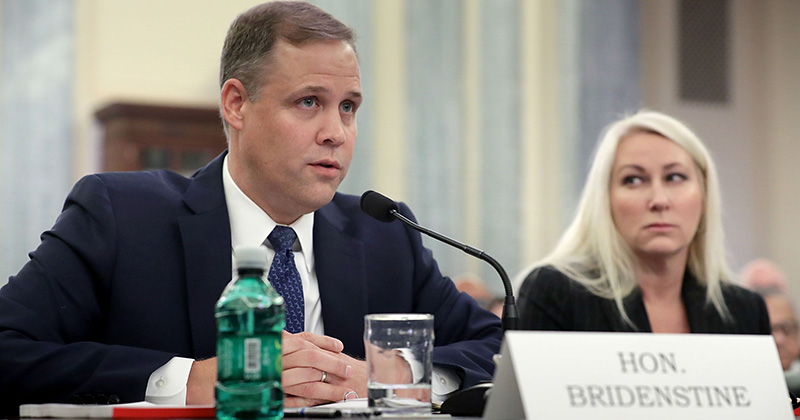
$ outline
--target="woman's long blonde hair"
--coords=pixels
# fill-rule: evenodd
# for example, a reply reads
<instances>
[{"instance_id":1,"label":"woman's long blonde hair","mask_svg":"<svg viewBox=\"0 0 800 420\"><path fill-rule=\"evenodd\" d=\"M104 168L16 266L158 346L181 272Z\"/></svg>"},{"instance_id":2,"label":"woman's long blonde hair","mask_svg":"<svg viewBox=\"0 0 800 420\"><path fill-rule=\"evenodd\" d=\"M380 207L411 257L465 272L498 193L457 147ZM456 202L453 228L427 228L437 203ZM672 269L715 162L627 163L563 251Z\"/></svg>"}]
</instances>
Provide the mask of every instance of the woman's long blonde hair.
<instances>
[{"instance_id":1,"label":"woman's long blonde hair","mask_svg":"<svg viewBox=\"0 0 800 420\"><path fill-rule=\"evenodd\" d=\"M605 298L614 299L622 317L628 323L633 325L624 309L623 298L637 287L634 268L634 254L615 228L610 207L610 176L618 145L621 139L638 132L648 132L660 135L676 143L691 156L698 170L700 181L704 194L704 211L694 238L690 244L687 268L700 284L707 287L706 301L712 304L725 320L730 316L721 291L721 282L733 279L725 255L719 183L715 166L708 151L696 135L683 123L662 113L644 110L615 122L608 126L597 147L593 161L579 204L576 216L562 236L554 250L530 269L550 265L588 288L592 293Z\"/></svg>"}]
</instances>

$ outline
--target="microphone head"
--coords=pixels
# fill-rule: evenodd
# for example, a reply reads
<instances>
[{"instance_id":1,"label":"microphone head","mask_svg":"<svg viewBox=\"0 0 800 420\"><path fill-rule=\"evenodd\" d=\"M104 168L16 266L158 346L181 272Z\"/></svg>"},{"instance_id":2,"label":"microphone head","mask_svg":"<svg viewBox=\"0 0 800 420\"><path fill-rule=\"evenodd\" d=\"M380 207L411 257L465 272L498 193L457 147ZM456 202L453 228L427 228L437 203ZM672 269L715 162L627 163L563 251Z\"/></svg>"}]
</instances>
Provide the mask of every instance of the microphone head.
<instances>
[{"instance_id":1,"label":"microphone head","mask_svg":"<svg viewBox=\"0 0 800 420\"><path fill-rule=\"evenodd\" d=\"M391 222L395 220L395 218L391 212L391 210L398 211L398 206L393 200L373 190L368 190L361 195L360 202L360 206L363 212L380 221L387 222Z\"/></svg>"}]
</instances>

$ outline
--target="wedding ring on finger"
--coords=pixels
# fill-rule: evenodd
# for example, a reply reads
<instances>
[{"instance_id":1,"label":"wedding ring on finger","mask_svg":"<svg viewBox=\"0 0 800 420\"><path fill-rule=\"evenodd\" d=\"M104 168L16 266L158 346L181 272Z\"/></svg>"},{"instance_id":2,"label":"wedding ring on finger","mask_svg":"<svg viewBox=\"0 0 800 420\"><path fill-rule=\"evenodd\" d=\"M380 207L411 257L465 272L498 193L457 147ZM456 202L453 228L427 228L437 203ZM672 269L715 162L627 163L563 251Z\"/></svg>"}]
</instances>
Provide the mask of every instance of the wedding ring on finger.
<instances>
[{"instance_id":1,"label":"wedding ring on finger","mask_svg":"<svg viewBox=\"0 0 800 420\"><path fill-rule=\"evenodd\" d=\"M325 382L327 377L327 373L325 371L321 371L322 375L320 381L321 382Z\"/></svg>"}]
</instances>

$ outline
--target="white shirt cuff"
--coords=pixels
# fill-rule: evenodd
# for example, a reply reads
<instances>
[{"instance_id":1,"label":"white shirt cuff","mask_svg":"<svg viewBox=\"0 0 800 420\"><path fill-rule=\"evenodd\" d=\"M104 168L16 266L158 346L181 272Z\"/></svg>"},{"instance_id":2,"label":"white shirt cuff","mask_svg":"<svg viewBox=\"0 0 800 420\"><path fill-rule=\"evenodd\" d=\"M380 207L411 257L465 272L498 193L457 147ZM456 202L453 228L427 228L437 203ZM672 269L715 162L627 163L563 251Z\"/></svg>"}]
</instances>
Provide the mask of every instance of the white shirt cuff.
<instances>
[{"instance_id":1,"label":"white shirt cuff","mask_svg":"<svg viewBox=\"0 0 800 420\"><path fill-rule=\"evenodd\" d=\"M455 371L447 368L434 366L431 379L431 399L433 403L442 403L450 394L459 389L461 381ZM413 383L417 383L424 374L424 369L421 363L413 363L414 357L410 349L399 349L399 355L407 361L412 372Z\"/></svg>"},{"instance_id":2,"label":"white shirt cuff","mask_svg":"<svg viewBox=\"0 0 800 420\"><path fill-rule=\"evenodd\" d=\"M165 364L152 373L149 379L146 390L145 401L157 404L182 405L186 405L186 394L188 378L194 360L180 357L173 357L170 361Z\"/></svg>"},{"instance_id":3,"label":"white shirt cuff","mask_svg":"<svg viewBox=\"0 0 800 420\"><path fill-rule=\"evenodd\" d=\"M454 370L440 367L434 367L432 376L431 395L432 402L439 404L446 400L449 395L459 389L462 382Z\"/></svg>"}]
</instances>

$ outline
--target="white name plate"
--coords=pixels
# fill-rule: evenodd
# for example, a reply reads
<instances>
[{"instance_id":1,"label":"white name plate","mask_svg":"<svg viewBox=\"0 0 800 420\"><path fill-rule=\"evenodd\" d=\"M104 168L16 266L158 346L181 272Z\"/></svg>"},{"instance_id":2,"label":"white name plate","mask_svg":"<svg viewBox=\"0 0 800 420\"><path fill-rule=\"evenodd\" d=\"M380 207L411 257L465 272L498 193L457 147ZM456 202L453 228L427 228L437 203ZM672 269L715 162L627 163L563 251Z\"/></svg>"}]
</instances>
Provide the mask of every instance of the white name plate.
<instances>
[{"instance_id":1,"label":"white name plate","mask_svg":"<svg viewBox=\"0 0 800 420\"><path fill-rule=\"evenodd\" d=\"M491 393L483 418L495 420L535 418L569 420L635 419L702 420L717 418L729 420L776 419L794 419L786 385L772 336L687 334L599 333L512 331L506 333Z\"/></svg>"}]
</instances>

